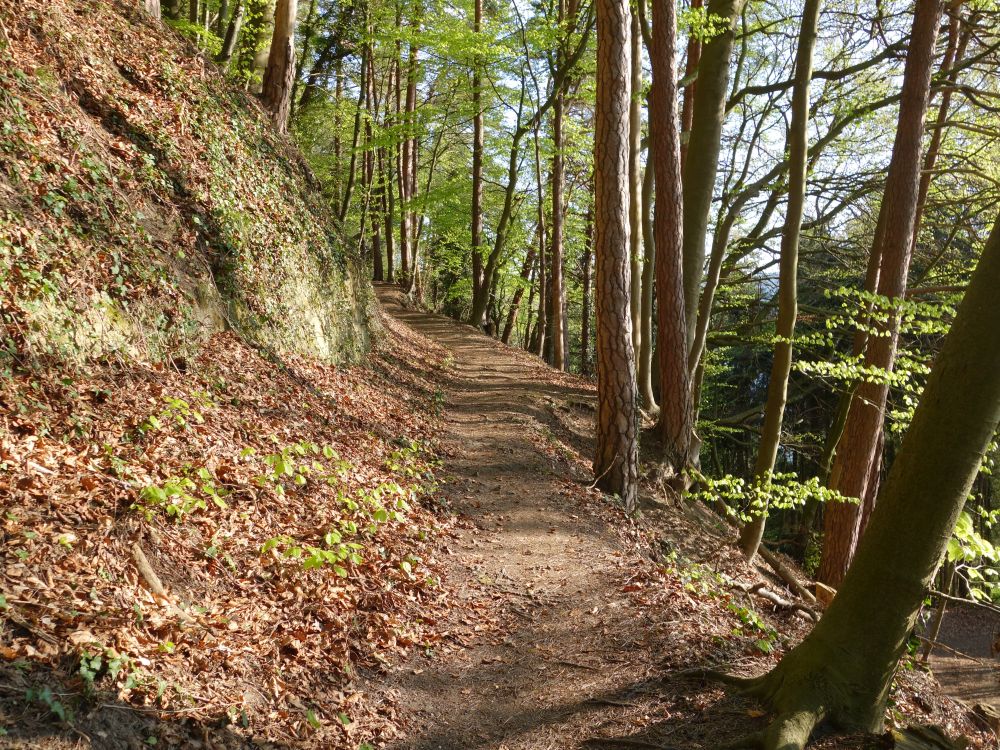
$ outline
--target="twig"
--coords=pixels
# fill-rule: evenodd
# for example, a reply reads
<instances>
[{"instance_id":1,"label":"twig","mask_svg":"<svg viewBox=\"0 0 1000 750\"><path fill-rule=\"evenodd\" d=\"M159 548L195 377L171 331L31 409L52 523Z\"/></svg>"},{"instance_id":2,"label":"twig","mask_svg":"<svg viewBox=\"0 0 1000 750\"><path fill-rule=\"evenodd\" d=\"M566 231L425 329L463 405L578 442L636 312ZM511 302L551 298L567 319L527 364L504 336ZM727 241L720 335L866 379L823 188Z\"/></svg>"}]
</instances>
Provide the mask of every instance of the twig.
<instances>
[{"instance_id":1,"label":"twig","mask_svg":"<svg viewBox=\"0 0 1000 750\"><path fill-rule=\"evenodd\" d=\"M995 670L998 669L998 665L979 657L974 656L961 651L944 643L921 636L915 636L918 640L935 648L940 648L950 652L960 657L976 662L985 667L988 667Z\"/></svg>"},{"instance_id":2,"label":"twig","mask_svg":"<svg viewBox=\"0 0 1000 750\"><path fill-rule=\"evenodd\" d=\"M928 594L932 596L939 597L951 602L963 604L969 604L983 608L995 614L1000 614L1000 607L977 600L973 599L966 599L961 597L957 597L935 590L929 590Z\"/></svg>"}]
</instances>

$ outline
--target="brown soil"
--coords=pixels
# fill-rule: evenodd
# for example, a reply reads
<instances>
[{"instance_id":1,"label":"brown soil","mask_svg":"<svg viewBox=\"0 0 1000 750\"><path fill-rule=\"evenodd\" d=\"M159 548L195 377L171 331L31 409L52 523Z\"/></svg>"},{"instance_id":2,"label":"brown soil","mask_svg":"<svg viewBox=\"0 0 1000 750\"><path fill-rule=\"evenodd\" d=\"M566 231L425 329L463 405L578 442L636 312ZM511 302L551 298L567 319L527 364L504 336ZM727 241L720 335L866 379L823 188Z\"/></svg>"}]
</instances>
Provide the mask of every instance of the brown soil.
<instances>
[{"instance_id":1,"label":"brown soil","mask_svg":"<svg viewBox=\"0 0 1000 750\"><path fill-rule=\"evenodd\" d=\"M1000 634L1000 615L976 606L959 606L947 609L937 641L945 647L937 647L931 652L930 662L933 673L946 693L970 705L987 704L1000 711L1000 664L990 649Z\"/></svg>"}]
</instances>

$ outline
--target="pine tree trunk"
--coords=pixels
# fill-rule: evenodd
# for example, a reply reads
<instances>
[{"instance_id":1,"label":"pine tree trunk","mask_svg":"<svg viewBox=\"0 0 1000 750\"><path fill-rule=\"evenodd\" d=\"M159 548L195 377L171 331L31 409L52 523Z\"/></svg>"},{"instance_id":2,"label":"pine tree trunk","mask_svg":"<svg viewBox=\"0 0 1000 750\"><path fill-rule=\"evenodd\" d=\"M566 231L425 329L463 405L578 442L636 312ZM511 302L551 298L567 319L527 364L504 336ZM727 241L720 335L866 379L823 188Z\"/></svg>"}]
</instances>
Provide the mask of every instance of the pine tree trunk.
<instances>
[{"instance_id":1,"label":"pine tree trunk","mask_svg":"<svg viewBox=\"0 0 1000 750\"><path fill-rule=\"evenodd\" d=\"M629 36L630 14L627 0L596 0L597 34L597 87L595 113L595 288L598 404L597 417L597 441L594 469L598 485L607 492L619 495L626 508L634 509L637 498L637 400L629 302L630 279L628 207L628 151L631 65Z\"/></svg>"},{"instance_id":2,"label":"pine tree trunk","mask_svg":"<svg viewBox=\"0 0 1000 750\"><path fill-rule=\"evenodd\" d=\"M897 130L884 193L872 255L880 259L877 294L891 300L901 300L905 297L907 276L911 257L919 191L922 134L928 105L932 67L941 9L939 0L918 0L904 73ZM864 499L882 432L888 384L863 382L858 386L832 468L830 486L849 497ZM840 504L826 509L824 543L818 577L821 581L836 588L843 580L857 544L859 528L857 507ZM872 323L878 333L868 339L865 357L865 366L892 371L899 332L898 310L885 320L875 319Z\"/></svg>"},{"instance_id":3,"label":"pine tree trunk","mask_svg":"<svg viewBox=\"0 0 1000 750\"><path fill-rule=\"evenodd\" d=\"M658 430L662 445L663 473L672 480L696 460L692 446L694 426L687 358L688 354L687 328L685 318L683 270L682 219L683 204L680 165L680 140L677 125L676 46L676 4L671 0L652 0L652 44L650 57L653 79L650 95L651 151L652 167L655 171L654 240L656 251L657 347L660 394Z\"/></svg>"},{"instance_id":4,"label":"pine tree trunk","mask_svg":"<svg viewBox=\"0 0 1000 750\"><path fill-rule=\"evenodd\" d=\"M798 307L798 263L800 235L806 195L809 111L809 93L821 0L805 0L796 56L792 100L792 108L786 149L789 161L788 203L783 227L780 254L778 300L779 308L776 326L772 365L768 387L768 395L754 473L755 481L768 483L777 459L792 363L793 343ZM738 545L748 559L753 559L762 540L767 516L765 509L742 528Z\"/></svg>"}]
</instances>

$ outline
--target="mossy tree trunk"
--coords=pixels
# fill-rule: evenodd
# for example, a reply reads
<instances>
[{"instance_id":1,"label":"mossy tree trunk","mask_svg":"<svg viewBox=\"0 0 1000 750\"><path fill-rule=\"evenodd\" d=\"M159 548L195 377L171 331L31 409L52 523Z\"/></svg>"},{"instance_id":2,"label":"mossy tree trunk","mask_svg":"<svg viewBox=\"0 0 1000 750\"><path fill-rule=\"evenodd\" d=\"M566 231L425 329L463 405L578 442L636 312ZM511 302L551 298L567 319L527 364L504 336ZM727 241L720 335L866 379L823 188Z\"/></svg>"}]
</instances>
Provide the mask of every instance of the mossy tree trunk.
<instances>
[{"instance_id":1,"label":"mossy tree trunk","mask_svg":"<svg viewBox=\"0 0 1000 750\"><path fill-rule=\"evenodd\" d=\"M997 220L951 330L937 358L916 412L875 507L866 535L836 597L815 629L768 674L749 683L747 691L768 703L778 714L762 741L765 748L803 749L814 726L824 719L845 730L881 731L892 679L919 610L1000 420L1000 305L996 305L996 291L1000 286L1000 224Z\"/></svg>"}]
</instances>

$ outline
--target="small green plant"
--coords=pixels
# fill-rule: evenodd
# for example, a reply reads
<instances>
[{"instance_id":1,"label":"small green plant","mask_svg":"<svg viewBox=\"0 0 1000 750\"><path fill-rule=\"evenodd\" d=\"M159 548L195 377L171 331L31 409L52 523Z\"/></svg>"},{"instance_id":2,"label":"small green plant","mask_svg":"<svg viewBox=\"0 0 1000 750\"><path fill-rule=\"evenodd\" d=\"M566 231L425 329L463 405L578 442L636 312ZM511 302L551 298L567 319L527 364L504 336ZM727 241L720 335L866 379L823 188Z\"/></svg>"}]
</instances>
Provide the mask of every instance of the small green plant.
<instances>
[{"instance_id":1,"label":"small green plant","mask_svg":"<svg viewBox=\"0 0 1000 750\"><path fill-rule=\"evenodd\" d=\"M283 535L269 539L261 546L261 554L266 554L274 550L284 558L301 561L302 568L307 571L327 565L331 566L336 575L347 578L348 574L347 564L361 564L363 560L361 553L365 546L355 542L344 542L340 533L336 531L329 531L324 537L325 547L321 547L300 543L291 536Z\"/></svg>"},{"instance_id":2,"label":"small green plant","mask_svg":"<svg viewBox=\"0 0 1000 750\"><path fill-rule=\"evenodd\" d=\"M778 638L778 632L767 625L753 609L739 605L734 602L730 602L727 607L739 620L741 624L734 629L733 634L739 636L748 635L755 638L754 647L762 653L768 654L773 651Z\"/></svg>"},{"instance_id":3,"label":"small green plant","mask_svg":"<svg viewBox=\"0 0 1000 750\"><path fill-rule=\"evenodd\" d=\"M73 722L73 711L58 699L49 686L43 686L39 688L29 688L25 694L25 700L30 703L36 703L44 706L55 716L61 721L67 724Z\"/></svg>"},{"instance_id":4,"label":"small green plant","mask_svg":"<svg viewBox=\"0 0 1000 750\"><path fill-rule=\"evenodd\" d=\"M140 499L132 506L150 519L154 511L162 509L170 517L175 518L178 522L191 513L200 510L207 510L209 501L222 510L228 508L225 498L230 493L217 483L211 471L204 467L192 471L194 477L174 477L169 479L162 485L149 485L140 490Z\"/></svg>"}]
</instances>

